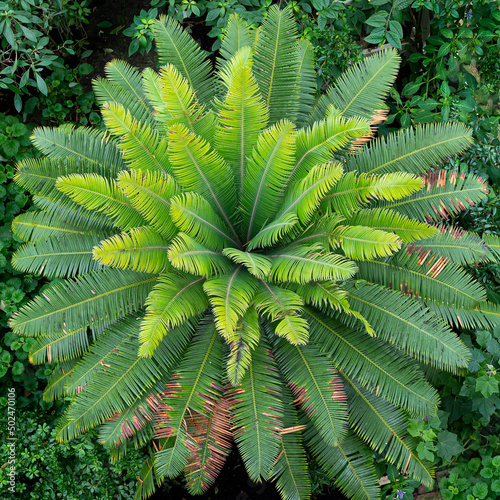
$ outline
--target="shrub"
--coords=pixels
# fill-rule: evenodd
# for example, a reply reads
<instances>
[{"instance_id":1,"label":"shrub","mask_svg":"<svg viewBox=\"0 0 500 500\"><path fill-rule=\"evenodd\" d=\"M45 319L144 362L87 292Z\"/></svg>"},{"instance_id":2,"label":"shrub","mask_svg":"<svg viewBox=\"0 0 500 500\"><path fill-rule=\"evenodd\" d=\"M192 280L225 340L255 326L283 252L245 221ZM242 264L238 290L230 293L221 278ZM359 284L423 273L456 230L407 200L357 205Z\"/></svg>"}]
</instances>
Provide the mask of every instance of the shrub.
<instances>
[{"instance_id":1,"label":"shrub","mask_svg":"<svg viewBox=\"0 0 500 500\"><path fill-rule=\"evenodd\" d=\"M255 40L244 20L232 16L214 76L204 54L176 22L165 17L153 24L162 70L141 73L119 60L107 65L107 78L94 83L107 129L41 128L34 131L34 143L46 158L20 162L16 182L34 193L38 211L21 215L12 223L16 234L28 242L12 258L16 269L68 279L49 288L14 316L10 325L19 335L36 339L29 356L33 363L58 362L44 396L49 401L66 394L76 395L57 427L57 439L65 442L98 425L100 441L121 456L128 445L154 441L154 454L143 466L137 497L145 498L154 490L154 482L186 472L189 491L200 493L214 481L234 438L252 480L273 479L284 498L306 498L310 493L303 440L325 471L350 498L377 498L378 487L369 446L411 477L430 485L433 481L430 464L417 456L417 440L407 436L408 417L418 421L436 413L439 398L421 370L427 365L455 373L467 368L469 351L448 326L498 323L499 309L486 301L485 290L458 265L495 259L491 249L475 234L437 227L441 220L484 198L487 190L481 178L428 168L469 145L471 132L464 125L442 125L408 129L366 145L372 137L372 126L384 120L383 101L396 75L400 59L394 51L381 52L347 72L313 107L315 79L311 44L297 39L291 11L272 7ZM490 235L493 249L499 240Z\"/></svg>"}]
</instances>

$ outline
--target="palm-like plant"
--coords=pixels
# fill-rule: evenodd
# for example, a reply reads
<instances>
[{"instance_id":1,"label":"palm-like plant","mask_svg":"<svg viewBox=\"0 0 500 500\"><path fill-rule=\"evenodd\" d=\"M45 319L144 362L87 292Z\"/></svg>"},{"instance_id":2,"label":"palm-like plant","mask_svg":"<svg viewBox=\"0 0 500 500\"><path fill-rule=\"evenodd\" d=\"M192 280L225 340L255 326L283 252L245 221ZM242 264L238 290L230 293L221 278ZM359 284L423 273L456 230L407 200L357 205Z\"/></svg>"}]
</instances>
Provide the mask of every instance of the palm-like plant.
<instances>
[{"instance_id":1,"label":"palm-like plant","mask_svg":"<svg viewBox=\"0 0 500 500\"><path fill-rule=\"evenodd\" d=\"M256 37L238 17L231 18L215 74L194 41L167 17L154 24L161 66L159 73L147 69L141 74L120 60L107 65L107 79L95 81L107 131L69 127L35 129L33 141L46 158L20 162L16 182L33 192L39 210L21 215L13 222L14 233L28 242L12 258L16 269L68 280L54 285L19 311L10 322L15 332L38 339L29 356L33 363L58 362L44 396L48 400L68 394L75 396L58 426L58 439L67 441L95 426L100 426L100 440L120 457L128 446L154 441L154 451L142 470L137 498L147 498L157 482L185 471L190 492L201 493L215 480L234 438L252 480L274 479L284 499L307 498L310 492L303 441L348 497L376 499L378 495L369 446L406 473L428 485L433 482L430 466L416 456L414 440L406 435L407 417L423 418L436 412L439 396L424 378L425 366L457 372L467 366L468 351L447 325L498 324L499 311L486 302L485 290L458 266L491 259L498 241L483 242L477 236L438 226L439 220L482 198L487 190L481 178L428 169L470 143L470 131L461 125L438 125L406 130L371 142L373 124L383 119L383 100L397 72L399 58L395 51L380 52L345 74L327 94L314 103L314 77L311 45L298 39L290 12L273 7Z\"/></svg>"}]
</instances>

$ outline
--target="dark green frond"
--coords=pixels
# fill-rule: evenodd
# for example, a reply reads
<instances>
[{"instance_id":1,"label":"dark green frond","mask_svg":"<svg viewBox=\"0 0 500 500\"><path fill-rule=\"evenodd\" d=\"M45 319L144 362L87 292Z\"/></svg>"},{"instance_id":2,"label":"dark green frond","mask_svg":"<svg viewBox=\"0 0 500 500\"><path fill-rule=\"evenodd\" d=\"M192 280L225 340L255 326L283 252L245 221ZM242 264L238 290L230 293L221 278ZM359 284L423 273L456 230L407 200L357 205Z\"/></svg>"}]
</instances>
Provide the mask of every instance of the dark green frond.
<instances>
[{"instance_id":1,"label":"dark green frond","mask_svg":"<svg viewBox=\"0 0 500 500\"><path fill-rule=\"evenodd\" d=\"M276 357L279 366L290 387L295 398L312 422L324 441L330 446L336 446L346 435L347 410L343 386L332 364L318 348L311 344L303 346L293 346L282 340L275 342L276 350Z\"/></svg>"},{"instance_id":2,"label":"dark green frond","mask_svg":"<svg viewBox=\"0 0 500 500\"><path fill-rule=\"evenodd\" d=\"M235 398L236 402L232 409L232 419L235 431L234 438L238 446L247 471L252 480L259 481L268 479L271 469L277 458L281 447L281 438L279 432L282 428L283 404L281 399L282 385L277 378L278 371L275 360L271 355L267 343L262 338L252 354L252 359L240 385L229 393Z\"/></svg>"},{"instance_id":3,"label":"dark green frond","mask_svg":"<svg viewBox=\"0 0 500 500\"><path fill-rule=\"evenodd\" d=\"M93 249L93 253L94 259L104 266L115 267L123 269L130 269L155 274L169 268L170 266L167 256L167 252L169 247L169 241L149 226L135 227L128 232L120 233L98 243Z\"/></svg>"},{"instance_id":4,"label":"dark green frond","mask_svg":"<svg viewBox=\"0 0 500 500\"><path fill-rule=\"evenodd\" d=\"M151 225L155 229L167 239L171 239L178 231L169 217L170 209L170 199L180 192L172 177L161 172L147 172L144 174L139 170L132 170L130 171L124 171L119 174L117 182L118 186L123 192L133 206Z\"/></svg>"},{"instance_id":5,"label":"dark green frond","mask_svg":"<svg viewBox=\"0 0 500 500\"><path fill-rule=\"evenodd\" d=\"M370 174L375 173L379 174L395 172L405 172L419 174L427 172L430 167L438 164L448 156L460 153L470 145L472 141L470 129L461 123L443 123L402 129L385 137L380 137L368 146L349 158L346 165L346 170Z\"/></svg>"},{"instance_id":6,"label":"dark green frond","mask_svg":"<svg viewBox=\"0 0 500 500\"><path fill-rule=\"evenodd\" d=\"M478 262L490 261L494 260L493 254L483 240L475 233L465 231L459 227L453 226L441 226L435 235L429 238L423 239L418 242L408 246L408 251L421 250L429 250L434 254L442 255L450 259L457 264L462 265L472 264Z\"/></svg>"},{"instance_id":7,"label":"dark green frond","mask_svg":"<svg viewBox=\"0 0 500 500\"><path fill-rule=\"evenodd\" d=\"M332 319L308 307L307 314L309 319L311 340L318 345L321 351L329 355L337 369L356 379L363 386L392 403L407 409L414 414L422 416L428 416L436 413L438 402L437 392L427 383L418 369L417 363L408 358L404 358L388 345L374 338L368 337L363 331L351 329Z\"/></svg>"},{"instance_id":8,"label":"dark green frond","mask_svg":"<svg viewBox=\"0 0 500 500\"><path fill-rule=\"evenodd\" d=\"M340 373L348 396L350 418L349 422L363 440L367 442L372 449L385 456L386 460L393 464L402 472L409 475L416 480L424 483L428 488L434 484L433 472L430 464L420 459L416 450L418 440L408 436L408 421L403 412L399 409L364 390L345 374Z\"/></svg>"},{"instance_id":9,"label":"dark green frond","mask_svg":"<svg viewBox=\"0 0 500 500\"><path fill-rule=\"evenodd\" d=\"M300 66L300 54L296 38L297 34L296 24L293 18L291 9L280 10L276 4L268 9L266 21L260 29L257 36L254 49L254 71L263 100L270 112L268 124L272 125L283 119L294 121L297 117L299 107L298 92L298 73Z\"/></svg>"},{"instance_id":10,"label":"dark green frond","mask_svg":"<svg viewBox=\"0 0 500 500\"><path fill-rule=\"evenodd\" d=\"M55 362L62 362L81 357L88 347L88 341L87 326L73 331L64 331L54 334L43 334L38 336L29 353L29 359L31 364L42 364L46 362L50 363Z\"/></svg>"},{"instance_id":11,"label":"dark green frond","mask_svg":"<svg viewBox=\"0 0 500 500\"><path fill-rule=\"evenodd\" d=\"M246 245L246 250L253 250L259 248L263 248L272 246L284 240L286 236L299 222L298 216L292 212L289 212L280 217L277 218L260 230Z\"/></svg>"},{"instance_id":12,"label":"dark green frond","mask_svg":"<svg viewBox=\"0 0 500 500\"><path fill-rule=\"evenodd\" d=\"M19 271L51 277L70 277L101 269L100 265L92 259L92 248L99 242L100 236L86 234L68 237L68 235L39 240L34 243L27 243L18 249L12 256L12 266Z\"/></svg>"},{"instance_id":13,"label":"dark green frond","mask_svg":"<svg viewBox=\"0 0 500 500\"><path fill-rule=\"evenodd\" d=\"M300 39L298 43L299 53L299 67L298 72L299 76L298 83L298 110L296 122L297 126L301 127L305 126L314 102L314 98L316 93L316 74L314 64L314 49L312 43L305 39Z\"/></svg>"},{"instance_id":14,"label":"dark green frond","mask_svg":"<svg viewBox=\"0 0 500 500\"><path fill-rule=\"evenodd\" d=\"M36 336L47 331L55 332L70 331L90 325L93 331L100 332L104 327L129 313L137 311L141 307L157 278L149 274L137 273L133 271L114 269L101 270L79 277L78 281L70 280L53 285L45 290L42 295L35 298L22 307L10 320L10 326L21 335L30 336Z\"/></svg>"},{"instance_id":15,"label":"dark green frond","mask_svg":"<svg viewBox=\"0 0 500 500\"><path fill-rule=\"evenodd\" d=\"M226 61L228 61L243 47L252 45L253 34L250 30L246 21L240 18L238 14L234 13L228 17L227 27L222 40L220 49L219 49L221 57Z\"/></svg>"},{"instance_id":16,"label":"dark green frond","mask_svg":"<svg viewBox=\"0 0 500 500\"><path fill-rule=\"evenodd\" d=\"M485 198L488 192L487 183L481 178L471 174L467 175L463 173L459 174L458 171L447 171L443 170L430 173L424 177L424 189L400 201L394 202L379 202L377 205L383 208L391 209L415 219L425 221L429 219L439 221L454 215Z\"/></svg>"},{"instance_id":17,"label":"dark green frond","mask_svg":"<svg viewBox=\"0 0 500 500\"><path fill-rule=\"evenodd\" d=\"M348 284L344 287L349 293L349 303L352 309L356 310L366 318L376 331L377 337L396 345L412 357L446 370L455 371L460 367L468 366L469 352L456 335L443 323L421 306L419 302L396 292L390 291L382 287L360 283L355 286Z\"/></svg>"},{"instance_id":18,"label":"dark green frond","mask_svg":"<svg viewBox=\"0 0 500 500\"><path fill-rule=\"evenodd\" d=\"M43 400L49 402L62 397L66 394L65 387L67 380L71 377L74 368L78 360L77 359L73 359L59 364L53 369L47 384L44 390L43 396Z\"/></svg>"},{"instance_id":19,"label":"dark green frond","mask_svg":"<svg viewBox=\"0 0 500 500\"><path fill-rule=\"evenodd\" d=\"M474 308L487 298L483 287L461 268L445 257L436 258L431 252L424 249L410 253L405 250L399 252L385 261L378 260L358 261L358 277L414 297L423 300L435 301L441 304L459 307Z\"/></svg>"},{"instance_id":20,"label":"dark green frond","mask_svg":"<svg viewBox=\"0 0 500 500\"><path fill-rule=\"evenodd\" d=\"M192 37L184 31L178 22L165 16L160 16L160 19L154 22L152 26L158 52L158 58L161 65L172 64L189 83L196 93L197 99L203 104L210 102L213 96L215 87L214 80L211 75L211 64Z\"/></svg>"},{"instance_id":21,"label":"dark green frond","mask_svg":"<svg viewBox=\"0 0 500 500\"><path fill-rule=\"evenodd\" d=\"M55 128L41 127L34 129L31 139L34 145L43 153L51 158L64 158L69 157L88 165L102 168L101 175L115 175L126 167L117 146L117 142L104 132L100 130L81 127L77 128L71 125L65 125Z\"/></svg>"},{"instance_id":22,"label":"dark green frond","mask_svg":"<svg viewBox=\"0 0 500 500\"><path fill-rule=\"evenodd\" d=\"M328 91L326 95L321 98L312 114L312 120L316 121L322 119L329 105L333 104L346 117L359 116L370 120L377 110L385 108L384 100L390 89L396 77L400 63L400 57L395 49L391 49L378 52L352 67L336 80L334 85Z\"/></svg>"},{"instance_id":23,"label":"dark green frond","mask_svg":"<svg viewBox=\"0 0 500 500\"><path fill-rule=\"evenodd\" d=\"M352 500L374 500L380 498L379 485L373 462L373 452L368 448L354 435L350 435L335 447L327 446L318 434L306 432L305 437L321 467L328 477L333 480L340 490Z\"/></svg>"}]
</instances>

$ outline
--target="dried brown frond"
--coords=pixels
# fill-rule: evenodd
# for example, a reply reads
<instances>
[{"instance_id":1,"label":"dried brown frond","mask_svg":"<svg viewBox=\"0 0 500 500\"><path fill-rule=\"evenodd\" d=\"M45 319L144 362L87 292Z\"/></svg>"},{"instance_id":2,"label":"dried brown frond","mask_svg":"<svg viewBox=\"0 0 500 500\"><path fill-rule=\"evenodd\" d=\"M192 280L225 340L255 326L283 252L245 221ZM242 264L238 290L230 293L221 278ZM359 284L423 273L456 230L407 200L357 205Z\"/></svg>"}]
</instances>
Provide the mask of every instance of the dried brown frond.
<instances>
[{"instance_id":1,"label":"dried brown frond","mask_svg":"<svg viewBox=\"0 0 500 500\"><path fill-rule=\"evenodd\" d=\"M351 146L350 151L354 153L361 148L367 143L371 141L375 136L377 130L376 126L384 122L387 118L389 112L388 108L383 110L376 110L370 122L370 127L371 133L361 137L357 139L353 142Z\"/></svg>"},{"instance_id":2,"label":"dried brown frond","mask_svg":"<svg viewBox=\"0 0 500 500\"><path fill-rule=\"evenodd\" d=\"M192 414L186 421L188 434L192 437L198 447L191 450L191 455L185 469L188 486L192 491L206 491L218 476L231 449L232 437L229 409L234 403L230 398L224 396L214 402L210 413L206 415L198 414Z\"/></svg>"}]
</instances>

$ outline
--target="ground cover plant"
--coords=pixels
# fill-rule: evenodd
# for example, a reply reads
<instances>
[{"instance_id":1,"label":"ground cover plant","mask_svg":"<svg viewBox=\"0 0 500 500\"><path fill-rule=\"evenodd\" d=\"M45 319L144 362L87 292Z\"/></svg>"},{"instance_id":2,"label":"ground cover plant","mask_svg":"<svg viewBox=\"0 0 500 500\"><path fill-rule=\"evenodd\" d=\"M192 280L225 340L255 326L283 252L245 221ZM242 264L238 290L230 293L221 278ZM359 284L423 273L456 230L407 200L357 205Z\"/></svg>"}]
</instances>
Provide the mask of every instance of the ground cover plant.
<instances>
[{"instance_id":1,"label":"ground cover plant","mask_svg":"<svg viewBox=\"0 0 500 500\"><path fill-rule=\"evenodd\" d=\"M424 365L455 373L467 368L469 353L447 324L489 326L498 322L498 308L488 303L484 289L458 265L495 259L489 247L474 234L437 226L442 218L484 198L487 190L482 178L428 168L470 145L470 130L461 125L440 125L409 129L371 143L371 126L384 120L383 101L396 75L400 59L394 51L381 52L350 71L314 106L315 79L311 45L297 40L291 12L273 7L256 38L243 21L233 16L222 45L216 76L193 40L173 21L165 18L152 24L163 69L139 73L119 60L107 66L108 79L95 82L107 131L69 127L35 129L33 142L46 158L20 162L16 181L34 193L38 211L21 215L12 224L17 236L28 242L12 258L16 269L68 279L49 288L12 318L11 327L22 336L36 338L29 355L32 363L59 362L44 395L48 401L64 395L76 395L58 426L58 439L67 441L98 425L101 441L121 457L129 446L155 440L153 456L144 464L137 497L148 497L157 481L186 472L189 490L200 493L214 481L234 438L252 480L273 478L284 498L308 498L309 488L303 440L329 476L352 498L376 498L379 492L369 446L411 477L432 485L431 464L417 456L417 440L405 436L409 420L435 415L439 396L424 377ZM493 235L485 242L497 247Z\"/></svg>"}]
</instances>

